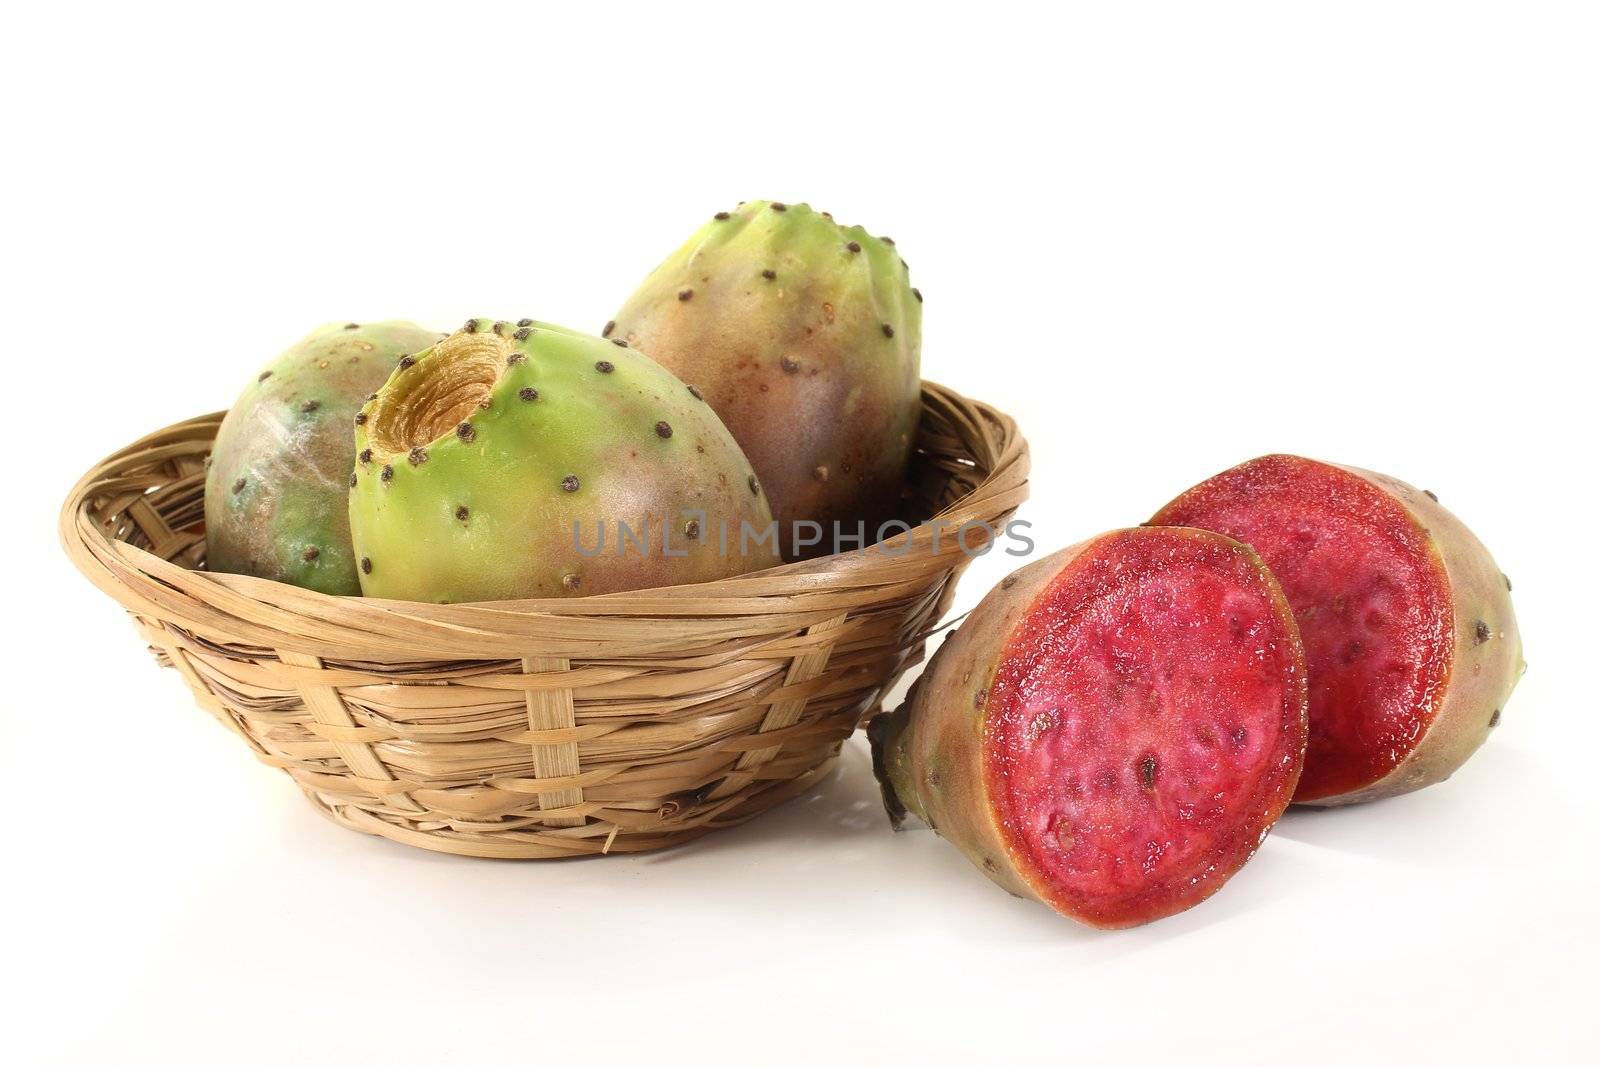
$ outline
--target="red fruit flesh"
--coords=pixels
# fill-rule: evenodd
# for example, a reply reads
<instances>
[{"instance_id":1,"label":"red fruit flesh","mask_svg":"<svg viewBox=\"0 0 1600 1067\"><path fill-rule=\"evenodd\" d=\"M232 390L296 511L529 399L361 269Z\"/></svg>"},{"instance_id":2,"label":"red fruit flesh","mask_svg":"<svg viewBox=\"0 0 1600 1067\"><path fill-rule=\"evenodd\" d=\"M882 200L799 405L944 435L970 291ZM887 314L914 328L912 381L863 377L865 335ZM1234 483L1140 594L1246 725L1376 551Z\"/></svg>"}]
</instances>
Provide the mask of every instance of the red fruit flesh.
<instances>
[{"instance_id":1,"label":"red fruit flesh","mask_svg":"<svg viewBox=\"0 0 1600 1067\"><path fill-rule=\"evenodd\" d=\"M1291 456L1270 456L1232 469L1188 491L1156 515L1156 524L1200 527L1221 532L1251 545L1273 570L1295 612L1306 650L1310 687L1310 731L1305 770L1294 799L1305 802L1351 793L1384 778L1412 752L1433 722L1450 669L1453 617L1451 584L1427 532L1395 497L1349 470Z\"/></svg>"},{"instance_id":2,"label":"red fruit flesh","mask_svg":"<svg viewBox=\"0 0 1600 1067\"><path fill-rule=\"evenodd\" d=\"M1305 739L1305 686L1299 640L1282 596L1255 556L1235 542L1194 531L1145 531L1110 538L1079 556L1041 591L1012 634L989 694L983 774L1011 853L1026 881L1054 908L1098 926L1128 926L1180 911L1205 898L1245 863L1288 802L1299 773Z\"/></svg>"}]
</instances>

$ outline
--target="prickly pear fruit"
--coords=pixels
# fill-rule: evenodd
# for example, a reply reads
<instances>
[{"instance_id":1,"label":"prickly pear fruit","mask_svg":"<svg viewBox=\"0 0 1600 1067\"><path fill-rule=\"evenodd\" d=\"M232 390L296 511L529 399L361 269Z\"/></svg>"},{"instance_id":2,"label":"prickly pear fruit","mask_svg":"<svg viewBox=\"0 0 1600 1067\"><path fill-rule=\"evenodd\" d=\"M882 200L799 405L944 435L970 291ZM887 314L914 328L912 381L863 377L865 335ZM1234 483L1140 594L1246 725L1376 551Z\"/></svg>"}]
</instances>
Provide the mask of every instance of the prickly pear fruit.
<instances>
[{"instance_id":1,"label":"prickly pear fruit","mask_svg":"<svg viewBox=\"0 0 1600 1067\"><path fill-rule=\"evenodd\" d=\"M881 522L895 515L920 414L921 294L910 286L908 269L890 239L873 237L859 226L842 226L806 205L753 201L717 215L648 276L603 332L625 340L701 390L748 455L770 496L788 559L832 550L836 522L851 536L864 521L870 542ZM819 523L824 532L819 541L813 528L794 529L800 519Z\"/></svg>"},{"instance_id":2,"label":"prickly pear fruit","mask_svg":"<svg viewBox=\"0 0 1600 1067\"><path fill-rule=\"evenodd\" d=\"M1002 581L940 649L900 709L870 722L874 763L893 822L917 814L1002 887L1096 928L1128 927L1177 913L1209 897L1248 860L1289 802L1301 768L1306 736L1305 660L1291 611L1272 575L1252 550L1228 538L1200 530L1134 529L1107 533L1035 562Z\"/></svg>"},{"instance_id":3,"label":"prickly pear fruit","mask_svg":"<svg viewBox=\"0 0 1600 1067\"><path fill-rule=\"evenodd\" d=\"M1294 799L1301 804L1336 805L1406 793L1444 780L1484 742L1524 669L1520 639L1509 595L1510 584L1478 539L1430 494L1383 474L1286 455L1269 455L1234 467L1184 492L1157 514L1151 523L1214 529L1252 545L1273 570L1294 608L1307 650L1311 704L1310 731L1305 770Z\"/></svg>"},{"instance_id":4,"label":"prickly pear fruit","mask_svg":"<svg viewBox=\"0 0 1600 1067\"><path fill-rule=\"evenodd\" d=\"M356 473L349 501L362 590L370 597L452 602L586 595L723 578L777 563L773 524L763 487L732 437L700 395L651 360L618 344L540 322L473 319L453 335L401 362L373 400L355 414Z\"/></svg>"},{"instance_id":5,"label":"prickly pear fruit","mask_svg":"<svg viewBox=\"0 0 1600 1067\"><path fill-rule=\"evenodd\" d=\"M337 323L317 329L266 366L224 417L212 450L205 492L207 566L212 571L255 575L337 595L359 595L356 561L351 547L347 503L348 480L356 457L348 426L364 399L386 379L398 358L435 342L441 336L401 320L371 324Z\"/></svg>"}]
</instances>

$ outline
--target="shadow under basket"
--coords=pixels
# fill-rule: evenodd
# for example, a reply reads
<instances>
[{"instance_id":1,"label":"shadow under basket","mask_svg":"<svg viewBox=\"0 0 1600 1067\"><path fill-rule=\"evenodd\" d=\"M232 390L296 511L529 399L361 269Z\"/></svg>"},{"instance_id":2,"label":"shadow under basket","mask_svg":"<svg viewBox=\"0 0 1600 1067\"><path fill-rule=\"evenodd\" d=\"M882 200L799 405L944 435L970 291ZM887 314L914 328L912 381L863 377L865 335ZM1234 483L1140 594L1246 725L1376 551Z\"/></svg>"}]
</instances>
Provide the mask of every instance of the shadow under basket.
<instances>
[{"instance_id":1,"label":"shadow under basket","mask_svg":"<svg viewBox=\"0 0 1600 1067\"><path fill-rule=\"evenodd\" d=\"M580 598L446 605L335 597L263 579L204 572L203 469L222 414L204 416L153 434L101 462L75 486L61 514L62 542L78 569L129 612L160 663L179 670L201 706L241 737L262 762L283 769L324 813L345 826L423 848L479 857L549 858L661 848L743 822L804 791L826 773L843 742L907 668L922 658L925 637L949 606L959 574L1027 495L1027 445L1009 416L925 382L924 409L909 480L908 514L932 517L910 532L866 549L701 584Z\"/></svg>"}]
</instances>

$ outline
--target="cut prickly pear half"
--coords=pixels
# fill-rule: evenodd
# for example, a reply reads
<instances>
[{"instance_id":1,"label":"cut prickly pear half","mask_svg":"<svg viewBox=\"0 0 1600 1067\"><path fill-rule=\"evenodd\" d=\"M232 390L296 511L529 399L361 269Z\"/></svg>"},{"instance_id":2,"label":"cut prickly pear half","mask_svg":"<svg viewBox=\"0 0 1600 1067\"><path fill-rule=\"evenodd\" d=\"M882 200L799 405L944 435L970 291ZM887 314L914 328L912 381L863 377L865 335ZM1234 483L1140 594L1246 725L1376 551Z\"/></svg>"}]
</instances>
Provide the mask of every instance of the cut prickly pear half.
<instances>
[{"instance_id":1,"label":"cut prickly pear half","mask_svg":"<svg viewBox=\"0 0 1600 1067\"><path fill-rule=\"evenodd\" d=\"M1522 670L1521 646L1506 579L1479 540L1431 495L1385 475L1286 455L1272 455L1237 466L1185 492L1155 515L1154 524L1214 529L1252 545L1270 566L1294 609L1307 650L1311 705L1308 753L1295 801L1322 804L1346 803L1408 792L1447 778L1487 738Z\"/></svg>"},{"instance_id":2,"label":"cut prickly pear half","mask_svg":"<svg viewBox=\"0 0 1600 1067\"><path fill-rule=\"evenodd\" d=\"M761 484L737 444L701 396L656 363L618 344L541 322L474 319L444 340L398 362L390 378L354 416L356 460L349 491L350 525L363 594L371 597L446 602L577 596L718 580L777 563L776 532Z\"/></svg>"},{"instance_id":3,"label":"cut prickly pear half","mask_svg":"<svg viewBox=\"0 0 1600 1067\"><path fill-rule=\"evenodd\" d=\"M937 654L904 707L872 723L875 761L892 817L915 812L999 884L1085 923L1106 928L1133 926L1185 910L1211 895L1245 864L1288 803L1302 766L1306 727L1305 666L1293 616L1274 579L1252 550L1228 538L1199 530L1139 529L1109 533L1031 564L995 588Z\"/></svg>"}]
</instances>

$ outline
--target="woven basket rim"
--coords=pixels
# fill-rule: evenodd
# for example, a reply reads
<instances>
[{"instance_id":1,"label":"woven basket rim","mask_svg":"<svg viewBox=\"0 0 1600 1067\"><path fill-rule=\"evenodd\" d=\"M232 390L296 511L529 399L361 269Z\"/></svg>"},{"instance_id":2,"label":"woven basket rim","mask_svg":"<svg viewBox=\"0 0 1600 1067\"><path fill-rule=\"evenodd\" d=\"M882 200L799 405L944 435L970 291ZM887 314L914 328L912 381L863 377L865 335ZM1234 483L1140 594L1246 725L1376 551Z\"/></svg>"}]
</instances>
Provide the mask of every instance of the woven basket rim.
<instances>
[{"instance_id":1,"label":"woven basket rim","mask_svg":"<svg viewBox=\"0 0 1600 1067\"><path fill-rule=\"evenodd\" d=\"M60 517L61 540L77 568L126 609L159 663L180 673L200 706L240 737L260 761L284 771L319 809L346 827L420 847L468 856L543 859L663 848L750 819L804 790L825 773L845 739L924 652L925 636L949 607L970 553L986 545L1027 495L1028 449L1013 419L943 387L925 382L916 458L906 482L917 512L935 514L908 533L869 548L708 583L567 599L445 605L333 596L254 577L208 573L202 567L205 463L223 413L191 419L146 436L95 466L70 493ZM964 550L955 535L932 551L933 524L959 528L980 521Z\"/></svg>"},{"instance_id":2,"label":"woven basket rim","mask_svg":"<svg viewBox=\"0 0 1600 1067\"><path fill-rule=\"evenodd\" d=\"M971 522L994 524L1009 516L1028 496L1028 448L1014 420L1003 412L935 383L923 381L923 408L987 454L972 462L989 468L978 485L908 532L861 549L703 583L577 597L446 604L331 595L261 578L191 569L112 536L90 512L94 502L111 494L137 498L150 488L147 478L119 477L123 469L169 452L175 458L207 451L223 411L198 416L154 432L108 456L79 479L62 506L58 531L69 558L89 580L134 614L170 621L210 639L323 654L330 648L383 647L383 657L456 659L516 655L531 642L541 644L555 630L592 647L604 647L604 628L630 620L669 619L701 640L762 615L780 615L792 626L798 612L827 617L853 605L855 591L871 586L877 598L899 581L911 589L933 572L953 568L988 544L989 532L973 531L964 548L953 533ZM931 550L934 524L942 524L939 551ZM587 620L599 627L587 636L581 625Z\"/></svg>"}]
</instances>

